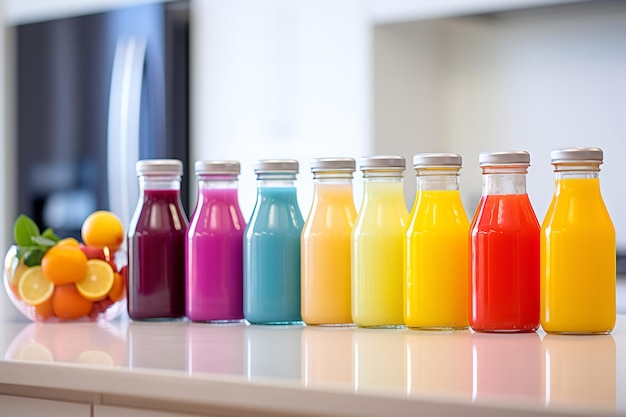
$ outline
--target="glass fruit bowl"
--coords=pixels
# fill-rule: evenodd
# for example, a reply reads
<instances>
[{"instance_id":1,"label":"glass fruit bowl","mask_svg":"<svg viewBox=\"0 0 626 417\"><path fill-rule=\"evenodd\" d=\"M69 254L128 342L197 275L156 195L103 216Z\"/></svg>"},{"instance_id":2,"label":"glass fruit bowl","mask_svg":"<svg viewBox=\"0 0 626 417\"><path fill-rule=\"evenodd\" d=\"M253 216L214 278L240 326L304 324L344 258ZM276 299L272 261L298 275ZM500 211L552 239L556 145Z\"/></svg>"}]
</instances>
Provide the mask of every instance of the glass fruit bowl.
<instances>
[{"instance_id":1,"label":"glass fruit bowl","mask_svg":"<svg viewBox=\"0 0 626 417\"><path fill-rule=\"evenodd\" d=\"M5 257L4 268L4 284L10 299L19 311L30 320L39 322L82 321L109 321L120 315L126 305L125 287L126 275L126 254L121 249L112 254L107 248L88 247L81 244L70 249L60 246L51 248L45 255L46 259L41 265L27 266L23 259L18 259L19 247L15 245L10 247ZM72 256L77 257L76 261L67 261ZM84 258L80 256L76 250L84 254ZM47 276L52 274L52 280Z\"/></svg>"},{"instance_id":2,"label":"glass fruit bowl","mask_svg":"<svg viewBox=\"0 0 626 417\"><path fill-rule=\"evenodd\" d=\"M96 211L86 218L81 231L82 243L73 238L60 239L50 228L40 232L34 221L26 216L20 214L14 225L14 237L16 244L7 251L4 264L4 283L8 296L19 311L31 320L41 322L84 321L108 321L118 316L126 306L126 271L127 257L125 252L119 249L124 239L123 227L118 217L107 211Z\"/></svg>"}]
</instances>

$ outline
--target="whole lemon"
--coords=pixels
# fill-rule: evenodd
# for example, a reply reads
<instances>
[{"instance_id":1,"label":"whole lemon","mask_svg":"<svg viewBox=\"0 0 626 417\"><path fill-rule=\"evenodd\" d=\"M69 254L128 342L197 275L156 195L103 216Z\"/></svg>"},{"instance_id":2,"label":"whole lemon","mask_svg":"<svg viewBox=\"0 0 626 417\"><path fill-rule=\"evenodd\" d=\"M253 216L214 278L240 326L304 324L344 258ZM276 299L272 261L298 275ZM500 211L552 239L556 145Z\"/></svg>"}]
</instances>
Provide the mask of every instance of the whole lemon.
<instances>
[{"instance_id":1,"label":"whole lemon","mask_svg":"<svg viewBox=\"0 0 626 417\"><path fill-rule=\"evenodd\" d=\"M84 245L102 248L107 246L113 253L120 247L124 240L124 229L121 221L118 216L111 212L106 210L99 210L89 215L82 224L81 235Z\"/></svg>"}]
</instances>

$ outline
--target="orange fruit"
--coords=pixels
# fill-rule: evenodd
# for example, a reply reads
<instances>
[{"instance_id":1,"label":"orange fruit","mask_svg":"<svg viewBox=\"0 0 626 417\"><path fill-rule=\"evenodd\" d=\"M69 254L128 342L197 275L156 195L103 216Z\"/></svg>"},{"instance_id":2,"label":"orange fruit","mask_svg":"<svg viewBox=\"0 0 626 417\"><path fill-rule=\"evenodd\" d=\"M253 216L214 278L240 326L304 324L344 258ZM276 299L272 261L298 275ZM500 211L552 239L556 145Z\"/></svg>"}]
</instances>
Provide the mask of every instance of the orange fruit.
<instances>
[{"instance_id":1,"label":"orange fruit","mask_svg":"<svg viewBox=\"0 0 626 417\"><path fill-rule=\"evenodd\" d=\"M49 249L43 257L41 262L41 266L44 274L53 284L60 285L74 283L84 278L87 271L87 256L76 246L67 244L60 246L56 245Z\"/></svg>"},{"instance_id":2,"label":"orange fruit","mask_svg":"<svg viewBox=\"0 0 626 417\"><path fill-rule=\"evenodd\" d=\"M115 274L108 262L97 259L92 259L87 261L87 272L83 279L75 283L78 292L86 299L90 301L98 301L106 298L114 284L115 280Z\"/></svg>"},{"instance_id":3,"label":"orange fruit","mask_svg":"<svg viewBox=\"0 0 626 417\"><path fill-rule=\"evenodd\" d=\"M81 229L81 236L84 243L89 246L102 247L107 247L114 252L120 247L124 239L124 232L122 222L114 213L105 210L101 210L93 213L88 216L83 223Z\"/></svg>"},{"instance_id":4,"label":"orange fruit","mask_svg":"<svg viewBox=\"0 0 626 417\"><path fill-rule=\"evenodd\" d=\"M52 297L52 307L55 315L61 319L69 319L71 320L78 319L89 314L93 306L93 302L85 299L78 291L74 284L63 285L57 286Z\"/></svg>"},{"instance_id":5,"label":"orange fruit","mask_svg":"<svg viewBox=\"0 0 626 417\"><path fill-rule=\"evenodd\" d=\"M11 293L11 294L8 295L11 296L12 293L16 300L20 300L21 298L19 294L18 286L14 284L8 283Z\"/></svg>"},{"instance_id":6,"label":"orange fruit","mask_svg":"<svg viewBox=\"0 0 626 417\"><path fill-rule=\"evenodd\" d=\"M79 245L79 243L75 238L69 237L67 238L65 238L60 240L55 244L58 246L68 245L78 247Z\"/></svg>"},{"instance_id":7,"label":"orange fruit","mask_svg":"<svg viewBox=\"0 0 626 417\"><path fill-rule=\"evenodd\" d=\"M23 273L18 286L18 292L21 299L22 300L32 306L36 306L41 304L48 300L53 295L54 289L54 284L46 278L40 266L36 266L29 268Z\"/></svg>"},{"instance_id":8,"label":"orange fruit","mask_svg":"<svg viewBox=\"0 0 626 417\"><path fill-rule=\"evenodd\" d=\"M34 306L35 320L40 321L45 321L49 318L54 315L52 299L53 301L53 296L52 295L48 300L38 305Z\"/></svg>"},{"instance_id":9,"label":"orange fruit","mask_svg":"<svg viewBox=\"0 0 626 417\"><path fill-rule=\"evenodd\" d=\"M115 279L112 287L109 293L109 297L113 302L121 301L125 296L125 282L124 278L121 274L116 272L114 275Z\"/></svg>"}]
</instances>

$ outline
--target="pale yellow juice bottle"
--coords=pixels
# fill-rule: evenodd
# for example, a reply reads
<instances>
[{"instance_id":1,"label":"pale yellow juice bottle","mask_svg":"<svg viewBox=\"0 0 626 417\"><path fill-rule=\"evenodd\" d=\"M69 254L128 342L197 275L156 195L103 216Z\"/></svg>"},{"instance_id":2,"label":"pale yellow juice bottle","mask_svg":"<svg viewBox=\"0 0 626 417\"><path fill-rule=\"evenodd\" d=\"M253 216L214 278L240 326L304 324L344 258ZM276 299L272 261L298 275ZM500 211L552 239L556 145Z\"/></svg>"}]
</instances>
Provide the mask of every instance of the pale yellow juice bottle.
<instances>
[{"instance_id":1,"label":"pale yellow juice bottle","mask_svg":"<svg viewBox=\"0 0 626 417\"><path fill-rule=\"evenodd\" d=\"M462 160L461 155L448 153L415 154L413 162L417 173L417 189L416 198L407 230L404 318L407 327L423 329L463 329L469 327L468 308L470 282L469 267L469 234L470 224L461 200L458 181Z\"/></svg>"},{"instance_id":2,"label":"pale yellow juice bottle","mask_svg":"<svg viewBox=\"0 0 626 417\"><path fill-rule=\"evenodd\" d=\"M352 236L352 320L359 327L403 327L403 286L405 231L408 214L403 194L402 176L406 163L404 157L394 156L374 156L361 159L361 167L364 177L363 199Z\"/></svg>"},{"instance_id":3,"label":"pale yellow juice bottle","mask_svg":"<svg viewBox=\"0 0 626 417\"><path fill-rule=\"evenodd\" d=\"M542 226L540 246L541 250L541 325L547 333L609 333L615 325L616 313L616 240L615 229L601 194L599 178L600 165L603 161L603 151L598 148L571 148L552 150L551 157L556 176L554 196Z\"/></svg>"},{"instance_id":4,"label":"pale yellow juice bottle","mask_svg":"<svg viewBox=\"0 0 626 417\"><path fill-rule=\"evenodd\" d=\"M304 226L301 238L301 307L302 319L306 324L331 325L352 324L351 311L351 234L357 215L353 197L352 176L355 169L355 160L351 158L318 158L311 161L311 169L314 175L314 196L312 206Z\"/></svg>"}]
</instances>

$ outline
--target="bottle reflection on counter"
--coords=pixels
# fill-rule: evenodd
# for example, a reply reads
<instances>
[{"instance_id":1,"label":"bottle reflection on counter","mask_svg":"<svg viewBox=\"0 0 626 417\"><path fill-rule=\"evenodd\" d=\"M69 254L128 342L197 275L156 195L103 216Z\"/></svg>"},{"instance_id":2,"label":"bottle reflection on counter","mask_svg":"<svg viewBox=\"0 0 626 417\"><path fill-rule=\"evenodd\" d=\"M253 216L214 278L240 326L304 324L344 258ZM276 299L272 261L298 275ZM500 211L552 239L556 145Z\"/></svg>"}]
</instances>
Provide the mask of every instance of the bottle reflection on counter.
<instances>
[{"instance_id":1,"label":"bottle reflection on counter","mask_svg":"<svg viewBox=\"0 0 626 417\"><path fill-rule=\"evenodd\" d=\"M407 329L370 329L356 328L353 334L354 367L355 391L383 389L391 389L406 392L407 383L406 379L407 367L405 342L402 335Z\"/></svg>"},{"instance_id":2,"label":"bottle reflection on counter","mask_svg":"<svg viewBox=\"0 0 626 417\"><path fill-rule=\"evenodd\" d=\"M165 369L170 370L183 371L187 371L187 365L185 351L185 344L177 342L185 340L187 322L174 322L164 331L162 325L157 322L135 321L130 321L127 330L128 356L128 366L130 369L137 368L153 368L161 370Z\"/></svg>"},{"instance_id":3,"label":"bottle reflection on counter","mask_svg":"<svg viewBox=\"0 0 626 417\"><path fill-rule=\"evenodd\" d=\"M244 323L218 324L188 323L186 330L187 367L190 374L204 372L208 373L229 374L240 376L244 376L244 335L247 327Z\"/></svg>"},{"instance_id":4,"label":"bottle reflection on counter","mask_svg":"<svg viewBox=\"0 0 626 417\"><path fill-rule=\"evenodd\" d=\"M616 409L616 352L615 341L611 335L595 335L591 336L573 335L558 335L546 334L542 341L543 360L542 365L545 400L546 407L559 406L585 408L610 412Z\"/></svg>"},{"instance_id":5,"label":"bottle reflection on counter","mask_svg":"<svg viewBox=\"0 0 626 417\"><path fill-rule=\"evenodd\" d=\"M472 336L470 331L440 332L408 331L405 336L406 345L407 377L407 395L422 395L426 392L441 392L457 394L465 399L470 399L472 395Z\"/></svg>"},{"instance_id":6,"label":"bottle reflection on counter","mask_svg":"<svg viewBox=\"0 0 626 417\"><path fill-rule=\"evenodd\" d=\"M472 401L495 398L518 397L530 403L535 402L540 403L542 395L541 390L541 340L539 335L535 332L514 334L502 334L472 333L472 340L473 386Z\"/></svg>"},{"instance_id":7,"label":"bottle reflection on counter","mask_svg":"<svg viewBox=\"0 0 626 417\"><path fill-rule=\"evenodd\" d=\"M352 339L356 328L344 326L331 327L315 326L306 326L302 332L302 375L305 386L319 385L327 383L345 385L349 387L354 387L354 363Z\"/></svg>"},{"instance_id":8,"label":"bottle reflection on counter","mask_svg":"<svg viewBox=\"0 0 626 417\"><path fill-rule=\"evenodd\" d=\"M301 332L305 326L299 325L248 325L245 329L244 355L245 359L246 377L250 380L257 378L282 378L300 380L301 376Z\"/></svg>"}]
</instances>

